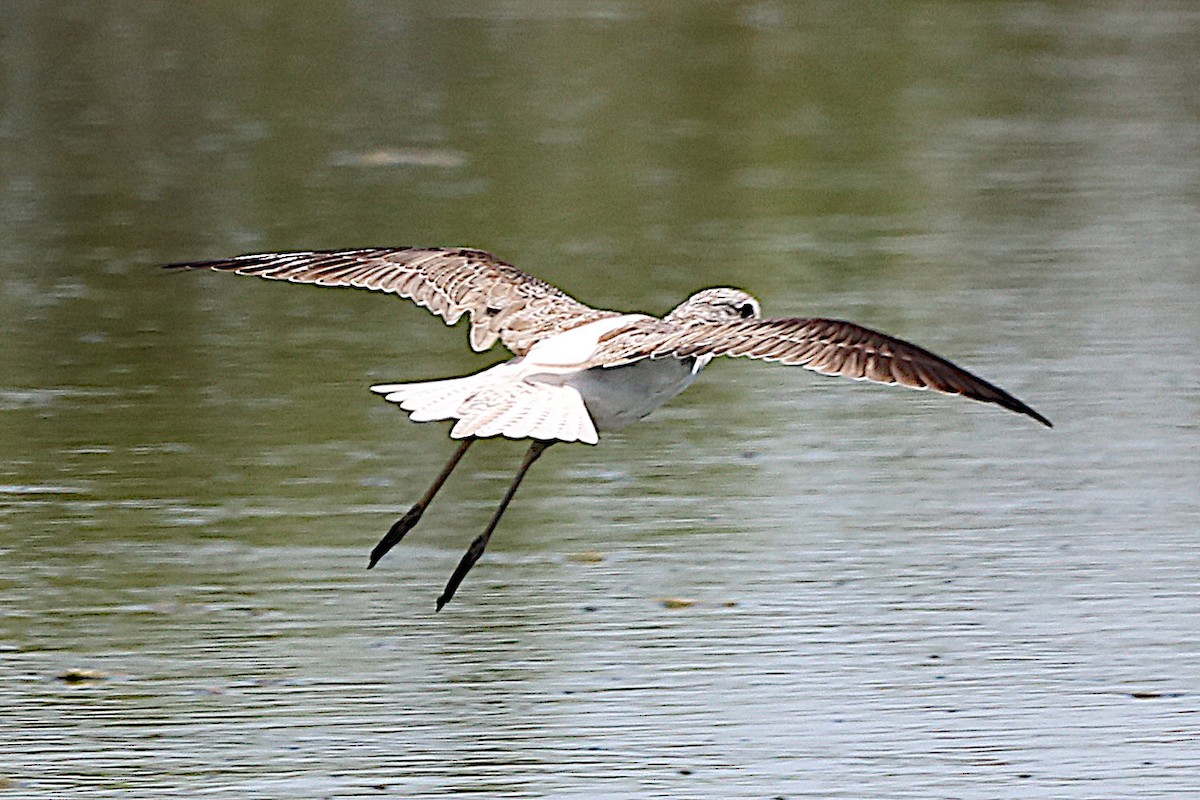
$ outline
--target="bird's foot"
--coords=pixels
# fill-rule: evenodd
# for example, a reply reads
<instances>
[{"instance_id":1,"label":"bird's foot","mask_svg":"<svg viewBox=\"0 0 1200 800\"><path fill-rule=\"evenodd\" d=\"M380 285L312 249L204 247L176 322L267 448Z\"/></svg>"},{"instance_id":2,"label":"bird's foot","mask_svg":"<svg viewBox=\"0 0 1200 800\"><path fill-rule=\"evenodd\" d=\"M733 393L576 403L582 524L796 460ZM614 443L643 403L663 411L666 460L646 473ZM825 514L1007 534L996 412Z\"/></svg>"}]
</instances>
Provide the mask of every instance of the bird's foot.
<instances>
[{"instance_id":1,"label":"bird's foot","mask_svg":"<svg viewBox=\"0 0 1200 800\"><path fill-rule=\"evenodd\" d=\"M419 502L411 508L398 520L393 524L387 533L371 551L368 569L373 568L379 560L407 534L419 521L426 508Z\"/></svg>"}]
</instances>

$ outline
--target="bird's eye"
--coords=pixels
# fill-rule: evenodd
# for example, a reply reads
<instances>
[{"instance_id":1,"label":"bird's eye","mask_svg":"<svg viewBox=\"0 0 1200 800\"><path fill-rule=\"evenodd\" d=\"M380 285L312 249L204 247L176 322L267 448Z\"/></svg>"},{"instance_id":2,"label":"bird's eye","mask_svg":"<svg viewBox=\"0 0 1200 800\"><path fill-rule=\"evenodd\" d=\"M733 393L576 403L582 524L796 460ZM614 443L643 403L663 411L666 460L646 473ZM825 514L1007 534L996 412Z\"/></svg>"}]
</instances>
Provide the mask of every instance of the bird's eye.
<instances>
[{"instance_id":1,"label":"bird's eye","mask_svg":"<svg viewBox=\"0 0 1200 800\"><path fill-rule=\"evenodd\" d=\"M740 317L744 319L753 317L755 312L751 303L744 303L736 307Z\"/></svg>"}]
</instances>

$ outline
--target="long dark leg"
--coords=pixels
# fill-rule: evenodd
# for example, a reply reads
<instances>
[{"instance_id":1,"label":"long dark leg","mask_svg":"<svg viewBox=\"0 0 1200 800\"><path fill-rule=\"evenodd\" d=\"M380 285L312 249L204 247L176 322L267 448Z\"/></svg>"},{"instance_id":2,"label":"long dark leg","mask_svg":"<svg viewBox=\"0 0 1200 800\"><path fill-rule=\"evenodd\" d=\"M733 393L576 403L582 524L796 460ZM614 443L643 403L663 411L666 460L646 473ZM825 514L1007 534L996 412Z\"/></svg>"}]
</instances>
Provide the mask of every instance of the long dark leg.
<instances>
[{"instance_id":1,"label":"long dark leg","mask_svg":"<svg viewBox=\"0 0 1200 800\"><path fill-rule=\"evenodd\" d=\"M371 552L368 567L370 569L415 526L432 500L459 462L467 450L476 439L472 437L464 440L424 496L415 504L393 525Z\"/></svg>"},{"instance_id":2,"label":"long dark leg","mask_svg":"<svg viewBox=\"0 0 1200 800\"><path fill-rule=\"evenodd\" d=\"M449 580L442 594L437 601L438 612L451 600L460 584L468 572L483 553L490 537L530 467L553 442L534 440L512 482L484 532L473 541Z\"/></svg>"}]
</instances>

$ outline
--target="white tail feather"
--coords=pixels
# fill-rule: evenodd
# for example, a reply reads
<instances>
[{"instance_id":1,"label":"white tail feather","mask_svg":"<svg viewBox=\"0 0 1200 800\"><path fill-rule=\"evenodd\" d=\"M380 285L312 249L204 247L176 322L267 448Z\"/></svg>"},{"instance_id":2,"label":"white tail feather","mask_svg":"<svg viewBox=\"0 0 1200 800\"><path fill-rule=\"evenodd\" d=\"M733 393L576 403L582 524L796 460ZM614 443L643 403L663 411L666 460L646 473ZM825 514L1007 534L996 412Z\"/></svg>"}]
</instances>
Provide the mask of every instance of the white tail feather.
<instances>
[{"instance_id":1,"label":"white tail feather","mask_svg":"<svg viewBox=\"0 0 1200 800\"><path fill-rule=\"evenodd\" d=\"M572 387L538 382L500 372L499 367L466 377L420 383L376 385L370 388L410 413L410 418L416 422L451 419L459 420L451 431L451 438L504 436L515 439L531 438L548 441L579 441L595 445L598 440L596 429L579 392Z\"/></svg>"},{"instance_id":2,"label":"white tail feather","mask_svg":"<svg viewBox=\"0 0 1200 800\"><path fill-rule=\"evenodd\" d=\"M464 403L481 388L474 375L464 378L420 383L383 385L371 387L373 391L385 395L386 400L397 404L410 413L411 418L417 422L440 420L452 418L456 409Z\"/></svg>"}]
</instances>

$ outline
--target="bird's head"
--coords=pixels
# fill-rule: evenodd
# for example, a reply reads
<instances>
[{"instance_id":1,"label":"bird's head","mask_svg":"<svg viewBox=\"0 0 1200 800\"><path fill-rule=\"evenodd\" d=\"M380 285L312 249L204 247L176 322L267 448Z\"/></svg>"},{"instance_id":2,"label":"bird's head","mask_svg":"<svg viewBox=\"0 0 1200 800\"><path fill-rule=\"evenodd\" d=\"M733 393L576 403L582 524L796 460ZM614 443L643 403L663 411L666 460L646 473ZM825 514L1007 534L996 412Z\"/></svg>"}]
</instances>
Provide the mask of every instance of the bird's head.
<instances>
[{"instance_id":1,"label":"bird's head","mask_svg":"<svg viewBox=\"0 0 1200 800\"><path fill-rule=\"evenodd\" d=\"M761 317L760 304L754 297L742 290L730 287L718 287L701 290L692 295L668 314L664 319L669 322L684 324L695 322L722 323L738 321L744 319L757 319Z\"/></svg>"}]
</instances>

